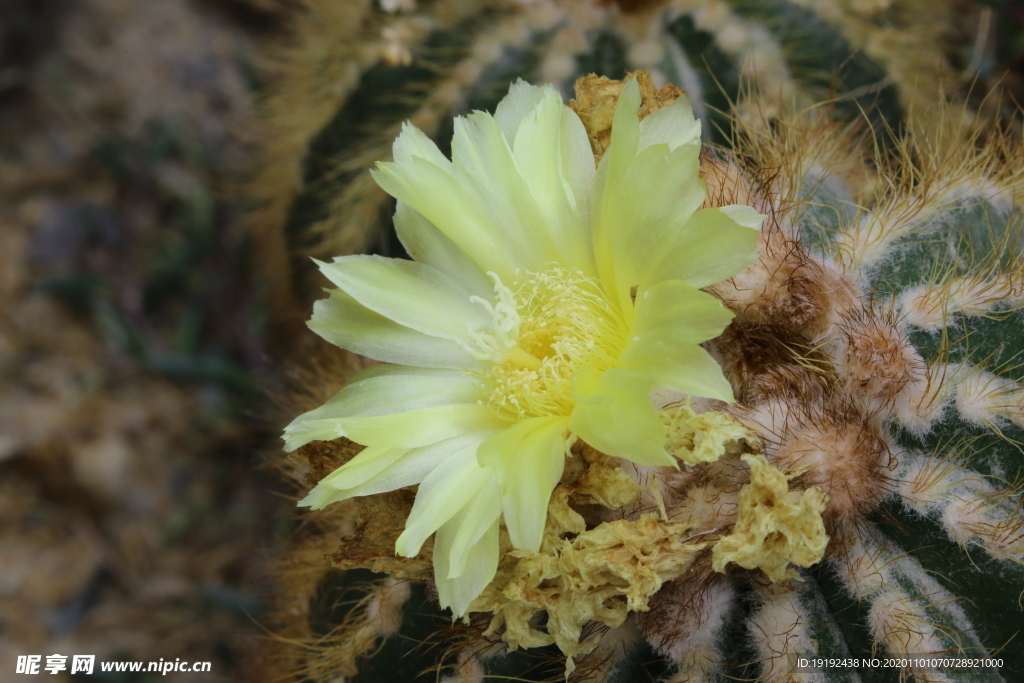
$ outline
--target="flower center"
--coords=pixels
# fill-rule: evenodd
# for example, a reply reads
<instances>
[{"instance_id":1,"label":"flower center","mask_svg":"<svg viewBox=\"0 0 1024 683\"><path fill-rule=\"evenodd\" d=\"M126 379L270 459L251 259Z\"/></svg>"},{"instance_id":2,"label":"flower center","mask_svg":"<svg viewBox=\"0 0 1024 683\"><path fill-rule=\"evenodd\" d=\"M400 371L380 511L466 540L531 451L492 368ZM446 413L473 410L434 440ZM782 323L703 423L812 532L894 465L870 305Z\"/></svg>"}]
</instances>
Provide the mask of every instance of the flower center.
<instances>
[{"instance_id":1,"label":"flower center","mask_svg":"<svg viewBox=\"0 0 1024 683\"><path fill-rule=\"evenodd\" d=\"M575 270L555 268L543 272L520 274L508 289L495 277L498 302L493 308L495 322L494 333L480 336L486 347L507 349L507 353L480 359L488 361L471 372L481 381L489 405L499 416L513 420L547 416L569 415L575 403L572 398L571 383L577 371L586 366L603 373L615 363L626 343L627 333L625 324L606 299L598 282ZM510 307L518 318L515 323L508 314Z\"/></svg>"}]
</instances>

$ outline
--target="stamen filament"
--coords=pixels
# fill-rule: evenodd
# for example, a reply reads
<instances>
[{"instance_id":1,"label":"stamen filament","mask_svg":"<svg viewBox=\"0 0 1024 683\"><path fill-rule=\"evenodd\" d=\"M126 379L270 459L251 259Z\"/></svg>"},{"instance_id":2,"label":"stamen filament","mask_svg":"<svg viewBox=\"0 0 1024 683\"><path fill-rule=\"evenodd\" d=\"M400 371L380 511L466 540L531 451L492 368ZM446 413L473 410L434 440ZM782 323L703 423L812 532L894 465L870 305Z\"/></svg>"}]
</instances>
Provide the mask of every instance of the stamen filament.
<instances>
[{"instance_id":1,"label":"stamen filament","mask_svg":"<svg viewBox=\"0 0 1024 683\"><path fill-rule=\"evenodd\" d=\"M479 341L473 337L481 364L470 370L482 383L482 389L488 396L488 405L501 417L512 420L551 416L568 416L573 410L572 382L579 368L587 366L599 373L613 366L621 352L626 336L622 321L605 299L599 284L577 271L553 268L539 273L518 273L510 288L496 283L496 303L473 300L489 311L496 324L481 332Z\"/></svg>"}]
</instances>

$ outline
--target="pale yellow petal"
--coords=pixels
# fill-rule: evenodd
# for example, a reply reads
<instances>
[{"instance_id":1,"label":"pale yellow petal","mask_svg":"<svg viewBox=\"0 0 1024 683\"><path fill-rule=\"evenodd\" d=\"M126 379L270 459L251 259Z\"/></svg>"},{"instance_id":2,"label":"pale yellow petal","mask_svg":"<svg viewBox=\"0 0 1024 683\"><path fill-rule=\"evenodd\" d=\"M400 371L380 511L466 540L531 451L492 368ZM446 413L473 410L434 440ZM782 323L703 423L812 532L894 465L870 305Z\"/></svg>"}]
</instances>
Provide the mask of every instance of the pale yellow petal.
<instances>
[{"instance_id":1,"label":"pale yellow petal","mask_svg":"<svg viewBox=\"0 0 1024 683\"><path fill-rule=\"evenodd\" d=\"M321 272L336 285L365 307L404 326L438 338L467 341L467 331L483 328L491 323L491 317L483 307L470 301L472 295L438 269L413 261L366 255L355 255L337 258L333 263L318 262Z\"/></svg>"},{"instance_id":2,"label":"pale yellow petal","mask_svg":"<svg viewBox=\"0 0 1024 683\"><path fill-rule=\"evenodd\" d=\"M435 581L437 587L439 602L442 608L451 608L454 617L463 617L473 599L479 596L495 576L499 560L499 524L496 520L477 542L468 549L464 568L458 578L447 578L450 572L449 559L454 539L461 527L462 518L454 518L438 530L435 540L433 557Z\"/></svg>"},{"instance_id":3,"label":"pale yellow petal","mask_svg":"<svg viewBox=\"0 0 1024 683\"><path fill-rule=\"evenodd\" d=\"M388 449L388 447L372 446L361 451L352 459L319 481L307 496L299 502L299 507L310 507L314 510L318 510L330 504L352 498L351 490L374 478L394 462L410 452L403 449Z\"/></svg>"},{"instance_id":4,"label":"pale yellow petal","mask_svg":"<svg viewBox=\"0 0 1024 683\"><path fill-rule=\"evenodd\" d=\"M631 77L621 91L613 117L612 134L608 148L602 158L601 164L608 167L609 179L622 177L637 155L640 135L640 125L638 114L641 101L639 86L636 77Z\"/></svg>"},{"instance_id":5,"label":"pale yellow petal","mask_svg":"<svg viewBox=\"0 0 1024 683\"><path fill-rule=\"evenodd\" d=\"M345 431L342 420L346 418L361 417L399 413L426 407L455 404L472 404L480 400L480 392L473 378L458 370L419 368L397 365L378 365L357 373L348 384L325 404L296 418L285 430L286 450L291 451L313 440L330 440L340 437Z\"/></svg>"},{"instance_id":6,"label":"pale yellow petal","mask_svg":"<svg viewBox=\"0 0 1024 683\"><path fill-rule=\"evenodd\" d=\"M668 105L651 113L640 122L638 150L642 151L648 147L658 144L668 144L671 151L685 144L700 146L701 124L695 117L688 97L684 94Z\"/></svg>"},{"instance_id":7,"label":"pale yellow petal","mask_svg":"<svg viewBox=\"0 0 1024 683\"><path fill-rule=\"evenodd\" d=\"M590 215L592 247L596 267L605 288L615 303L626 312L626 302L619 296L620 284L616 280L614 251L619 245L615 235L619 227L616 223L624 207L614 205L620 198L616 188L635 159L639 140L639 122L637 115L641 99L637 80L631 77L621 91L614 114L610 143L597 168L590 198L591 208Z\"/></svg>"},{"instance_id":8,"label":"pale yellow petal","mask_svg":"<svg viewBox=\"0 0 1024 683\"><path fill-rule=\"evenodd\" d=\"M355 488L376 477L382 471L409 452L408 449L401 449L378 446L371 446L364 449L348 462L320 480L317 485L328 486L342 492Z\"/></svg>"},{"instance_id":9,"label":"pale yellow petal","mask_svg":"<svg viewBox=\"0 0 1024 683\"><path fill-rule=\"evenodd\" d=\"M504 281L512 281L516 271L524 268L534 260L529 256L535 251L523 244L517 233L504 234L494 222L491 207L487 207L470 187L466 187L452 173L419 157L413 157L406 162L378 162L377 169L371 172L374 179L387 193L419 212L469 256L482 272L495 271Z\"/></svg>"},{"instance_id":10,"label":"pale yellow petal","mask_svg":"<svg viewBox=\"0 0 1024 683\"><path fill-rule=\"evenodd\" d=\"M372 416L403 412L425 407L462 403L476 403L482 396L476 380L462 370L432 368L420 368L398 365L380 364L360 371L351 378L347 385L315 412L324 416L341 417Z\"/></svg>"},{"instance_id":11,"label":"pale yellow petal","mask_svg":"<svg viewBox=\"0 0 1024 683\"><path fill-rule=\"evenodd\" d=\"M667 238L662 258L655 261L640 286L665 280L682 280L696 288L702 288L728 279L744 269L757 259L758 228L765 217L749 207L736 207L706 208L696 212L677 233ZM734 209L747 209L750 211L734 211Z\"/></svg>"},{"instance_id":12,"label":"pale yellow petal","mask_svg":"<svg viewBox=\"0 0 1024 683\"><path fill-rule=\"evenodd\" d=\"M659 346L662 352L658 353L658 344L651 344L646 347L648 351L652 351L651 355L636 356L627 362L621 363L624 368L649 375L656 387L673 390L688 395L715 399L731 403L735 400L731 386L725 377L720 366L705 349L696 345L675 345L669 342Z\"/></svg>"},{"instance_id":13,"label":"pale yellow petal","mask_svg":"<svg viewBox=\"0 0 1024 683\"><path fill-rule=\"evenodd\" d=\"M320 510L333 503L342 501L347 499L348 497L345 493L329 486L321 485L317 485L302 499L297 504L298 507L308 507L314 510Z\"/></svg>"},{"instance_id":14,"label":"pale yellow petal","mask_svg":"<svg viewBox=\"0 0 1024 683\"><path fill-rule=\"evenodd\" d=\"M582 370L574 382L574 392L577 402L569 421L569 429L594 448L610 455L627 459L642 465L657 466L663 465L674 466L676 461L665 451L666 433L663 423L651 404L650 395L655 386L652 377L646 374L618 368L614 368L597 377Z\"/></svg>"},{"instance_id":15,"label":"pale yellow petal","mask_svg":"<svg viewBox=\"0 0 1024 683\"><path fill-rule=\"evenodd\" d=\"M648 339L657 343L667 341L679 345L699 343L718 336L732 320L736 316L715 297L678 280L671 280L658 283L646 289L637 292L634 321L630 329L631 341L624 355L641 352Z\"/></svg>"},{"instance_id":16,"label":"pale yellow petal","mask_svg":"<svg viewBox=\"0 0 1024 683\"><path fill-rule=\"evenodd\" d=\"M532 111L523 117L514 142L515 161L536 203L544 233L549 237L552 250L547 256L565 269L575 268L588 275L594 275L589 252L589 227L585 222L588 212L589 179L594 173L594 163L585 129L575 112L565 107L558 92L550 88ZM586 189L582 197L575 194L582 188ZM583 178L570 178L574 174L583 174ZM579 158L582 151L586 158Z\"/></svg>"},{"instance_id":17,"label":"pale yellow petal","mask_svg":"<svg viewBox=\"0 0 1024 683\"><path fill-rule=\"evenodd\" d=\"M452 454L437 465L419 486L414 504L407 521L405 529L396 542L396 552L401 555L411 557L417 554L428 537L463 508L474 497L493 474L488 470L478 465L476 458L477 444Z\"/></svg>"},{"instance_id":18,"label":"pale yellow petal","mask_svg":"<svg viewBox=\"0 0 1024 683\"><path fill-rule=\"evenodd\" d=\"M414 157L419 157L449 172L451 168L450 162L439 149L434 141L424 133L406 120L402 125L401 132L393 145L393 157L397 163L409 162Z\"/></svg>"},{"instance_id":19,"label":"pale yellow petal","mask_svg":"<svg viewBox=\"0 0 1024 683\"><path fill-rule=\"evenodd\" d=\"M729 401L734 401L731 388L720 367L699 344L720 334L735 316L718 299L679 280L669 280L637 293L635 317L630 332L631 339L619 360L620 367L650 375L657 386L687 394Z\"/></svg>"},{"instance_id":20,"label":"pale yellow petal","mask_svg":"<svg viewBox=\"0 0 1024 683\"><path fill-rule=\"evenodd\" d=\"M486 533L495 525L501 515L502 507L500 488L495 477L491 476L481 486L474 496L457 517L460 521L449 551L449 565L447 578L454 579L463 575L466 571L472 550Z\"/></svg>"},{"instance_id":21,"label":"pale yellow petal","mask_svg":"<svg viewBox=\"0 0 1024 683\"><path fill-rule=\"evenodd\" d=\"M551 230L538 208L537 203L505 137L492 116L478 110L467 117L456 117L452 159L456 177L462 186L470 189L480 204L487 207L491 228L502 235L516 236L516 250L528 271L540 271L546 263L561 258ZM556 146L543 151L548 156L557 156L560 150ZM518 136L524 135L522 124Z\"/></svg>"},{"instance_id":22,"label":"pale yellow petal","mask_svg":"<svg viewBox=\"0 0 1024 683\"><path fill-rule=\"evenodd\" d=\"M759 231L763 223L767 216L758 212L752 207L744 205L728 205L719 207L720 211L724 213L739 225Z\"/></svg>"},{"instance_id":23,"label":"pale yellow petal","mask_svg":"<svg viewBox=\"0 0 1024 683\"><path fill-rule=\"evenodd\" d=\"M493 295L493 283L467 255L456 244L429 221L416 211L400 201L397 206L394 221L397 235L407 253L416 261L435 268L443 272L469 293L489 300Z\"/></svg>"},{"instance_id":24,"label":"pale yellow petal","mask_svg":"<svg viewBox=\"0 0 1024 683\"><path fill-rule=\"evenodd\" d=\"M314 302L313 315L308 324L311 330L326 340L340 347L376 360L411 366L454 368L468 367L475 360L455 342L431 336L404 326L368 309L340 290L331 290L329 298Z\"/></svg>"},{"instance_id":25,"label":"pale yellow petal","mask_svg":"<svg viewBox=\"0 0 1024 683\"><path fill-rule=\"evenodd\" d=\"M516 83L494 117L481 111L455 119L452 162L439 157L435 146L413 129L406 129L395 147L394 162L379 163L372 175L383 189L418 213L452 241L484 273L493 271L505 282L512 281L517 270L540 271L553 261L591 273L588 237L589 192L595 168L581 120L563 105L554 88ZM513 155L513 145L519 146L521 152Z\"/></svg>"},{"instance_id":26,"label":"pale yellow petal","mask_svg":"<svg viewBox=\"0 0 1024 683\"><path fill-rule=\"evenodd\" d=\"M575 200L575 209L579 213L585 236L587 257L593 269L593 256L590 244L590 222L591 198L596 172L593 154L585 127L577 114L568 107L563 107L561 119L561 145L562 165L565 178L571 190L571 195Z\"/></svg>"},{"instance_id":27,"label":"pale yellow petal","mask_svg":"<svg viewBox=\"0 0 1024 683\"><path fill-rule=\"evenodd\" d=\"M332 489L332 501L386 492L420 483L439 465L453 453L478 445L493 432L486 431L467 433L423 447L410 449L398 449L376 446L367 447L348 462L320 481L316 489ZM500 503L495 495L494 499L500 510Z\"/></svg>"},{"instance_id":28,"label":"pale yellow petal","mask_svg":"<svg viewBox=\"0 0 1024 683\"><path fill-rule=\"evenodd\" d=\"M624 88L617 104L609 148L600 164L591 202L592 210L591 222L595 260L602 283L628 322L632 312L631 289L643 282L652 265L661 261L673 238L703 201L706 191L698 175L699 144L681 144L673 150L668 143L653 144L638 152L640 125L636 117L639 104L639 90L633 78ZM666 126L658 126L655 130L660 131Z\"/></svg>"},{"instance_id":29,"label":"pale yellow petal","mask_svg":"<svg viewBox=\"0 0 1024 683\"><path fill-rule=\"evenodd\" d=\"M349 496L363 496L390 491L420 483L442 462L453 453L480 443L493 432L489 430L482 432L470 432L423 447L410 449L405 454L382 470L373 479L346 491Z\"/></svg>"},{"instance_id":30,"label":"pale yellow petal","mask_svg":"<svg viewBox=\"0 0 1024 683\"><path fill-rule=\"evenodd\" d=\"M548 94L553 91L557 94L552 85L535 86L520 78L510 86L508 93L498 104L494 113L494 119L510 147L514 146L517 133L524 118L535 109ZM559 95L559 104L561 99Z\"/></svg>"},{"instance_id":31,"label":"pale yellow petal","mask_svg":"<svg viewBox=\"0 0 1024 683\"><path fill-rule=\"evenodd\" d=\"M566 434L568 419L564 417L539 417L521 421L501 432L496 433L481 444L478 454L479 464L493 469L501 486L501 503L505 521L513 546L519 549L537 552L540 548L551 492L562 475L565 457Z\"/></svg>"},{"instance_id":32,"label":"pale yellow petal","mask_svg":"<svg viewBox=\"0 0 1024 683\"><path fill-rule=\"evenodd\" d=\"M394 447L409 448L424 446L468 432L504 428L508 423L496 417L489 407L479 404L458 404L424 408L403 413L380 416L347 418L340 421L346 436L357 443L366 444L386 444Z\"/></svg>"}]
</instances>

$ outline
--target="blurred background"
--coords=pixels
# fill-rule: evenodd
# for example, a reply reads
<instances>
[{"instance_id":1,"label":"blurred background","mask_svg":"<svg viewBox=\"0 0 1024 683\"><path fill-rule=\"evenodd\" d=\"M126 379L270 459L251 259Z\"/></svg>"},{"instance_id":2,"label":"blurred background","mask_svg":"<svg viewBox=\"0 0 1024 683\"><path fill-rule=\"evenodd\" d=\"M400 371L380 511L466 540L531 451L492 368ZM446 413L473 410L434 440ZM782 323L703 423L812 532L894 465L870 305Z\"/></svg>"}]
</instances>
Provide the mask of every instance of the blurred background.
<instances>
[{"instance_id":1,"label":"blurred background","mask_svg":"<svg viewBox=\"0 0 1024 683\"><path fill-rule=\"evenodd\" d=\"M252 277L253 242L240 227L232 193L244 168L258 94L257 47L278 29L280 17L243 3L177 0L2 0L0 9L0 401L0 680L13 680L17 654L94 654L101 659L212 661L212 674L196 674L196 680L251 680L245 670L270 585L265 568L279 522L288 525L288 511L261 459L278 448L278 424L267 421L268 397L280 392L282 358L269 355L267 317Z\"/></svg>"},{"instance_id":2,"label":"blurred background","mask_svg":"<svg viewBox=\"0 0 1024 683\"><path fill-rule=\"evenodd\" d=\"M359 2L312 0L0 0L0 680L12 680L18 654L95 654L99 660L209 660L213 672L173 680L261 681L256 654L270 637L269 616L277 587L274 568L294 525L291 492L275 465L294 359L315 343L301 325L318 290L309 283L305 255L369 249L391 254L394 240L372 227L391 214L388 204L358 195L348 207L369 217L316 232L289 228L348 213L329 207L339 154L361 178L375 148L355 145L384 107L396 121L417 111L401 99L376 99L368 82L387 92L441 71L460 38L451 27L476 12L525 17L544 32L543 2ZM979 108L1013 112L1024 91L1024 3L963 2L943 4L949 11L930 39L946 61L955 92ZM689 62L711 79L730 26L684 16L673 27L692 50ZM590 69L618 79L635 55L595 28ZM559 74L557 60L524 60L513 49L492 82ZM447 100L443 114L494 99L494 93L473 93L469 77L466 97ZM657 2L594 3L630 17ZM841 7L862 5L865 16L890 10L885 0L837 3ZM705 98L726 105L734 82ZM816 65L814 52L791 55L793 64ZM104 678L98 674L80 680L158 680L144 676ZM378 126L386 154L393 134ZM984 96L998 86L1005 92L996 103ZM74 680L65 672L46 680Z\"/></svg>"}]
</instances>

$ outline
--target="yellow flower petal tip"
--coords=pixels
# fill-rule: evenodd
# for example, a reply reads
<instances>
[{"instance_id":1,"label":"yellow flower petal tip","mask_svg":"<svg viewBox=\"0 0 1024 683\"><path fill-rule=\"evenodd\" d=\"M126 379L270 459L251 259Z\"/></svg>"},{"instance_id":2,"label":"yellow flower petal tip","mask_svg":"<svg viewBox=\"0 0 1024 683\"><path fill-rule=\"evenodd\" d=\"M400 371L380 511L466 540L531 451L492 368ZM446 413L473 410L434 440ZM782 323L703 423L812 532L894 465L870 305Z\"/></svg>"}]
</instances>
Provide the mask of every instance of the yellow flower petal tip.
<instances>
[{"instance_id":1,"label":"yellow flower petal tip","mask_svg":"<svg viewBox=\"0 0 1024 683\"><path fill-rule=\"evenodd\" d=\"M740 457L751 467L751 482L740 491L738 516L733 532L719 540L712 550L712 566L715 571L723 572L728 563L733 562L746 569L761 568L772 581L802 580L790 564L808 568L822 559L829 541L821 516L829 496L818 487L813 486L803 491L790 491L786 475L768 463L764 456L747 454Z\"/></svg>"},{"instance_id":2,"label":"yellow flower petal tip","mask_svg":"<svg viewBox=\"0 0 1024 683\"><path fill-rule=\"evenodd\" d=\"M700 125L679 93L654 107L641 76L626 83L610 104L611 133L598 135L608 147L598 163L585 124L552 87L516 82L493 114L478 112L455 120L451 160L421 131L407 123L394 145L393 161L379 163L372 177L398 201L394 227L412 260L350 255L318 266L336 288L315 305L310 327L330 342L383 363L362 372L323 406L300 416L286 429L286 446L291 451L311 441L344 437L368 447L301 503L314 506L414 485L420 486L397 550L411 556L435 533L433 558L441 603L460 616L495 575L502 521L516 549L535 550L540 542L552 490L561 478L568 447L578 438L601 452L645 465L673 465L662 420L651 404L651 392L661 389L731 402L733 393L719 366L700 344L719 336L733 315L703 288L733 276L754 261L760 216L747 207L700 208L707 192L699 176ZM707 449L697 443L698 461Z\"/></svg>"}]
</instances>

